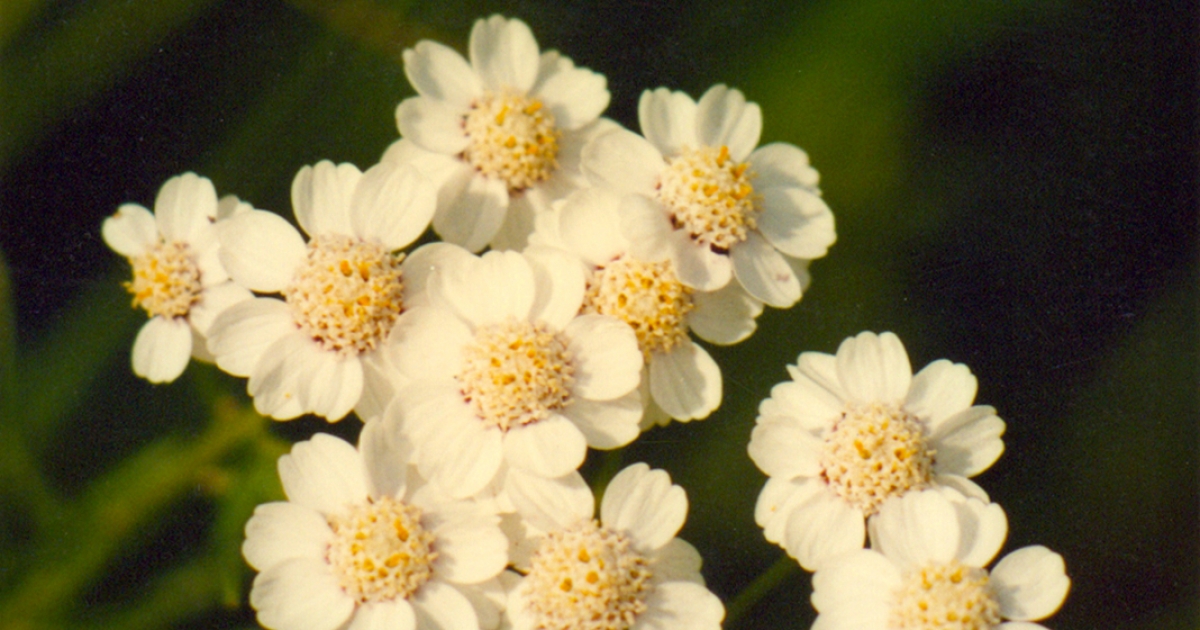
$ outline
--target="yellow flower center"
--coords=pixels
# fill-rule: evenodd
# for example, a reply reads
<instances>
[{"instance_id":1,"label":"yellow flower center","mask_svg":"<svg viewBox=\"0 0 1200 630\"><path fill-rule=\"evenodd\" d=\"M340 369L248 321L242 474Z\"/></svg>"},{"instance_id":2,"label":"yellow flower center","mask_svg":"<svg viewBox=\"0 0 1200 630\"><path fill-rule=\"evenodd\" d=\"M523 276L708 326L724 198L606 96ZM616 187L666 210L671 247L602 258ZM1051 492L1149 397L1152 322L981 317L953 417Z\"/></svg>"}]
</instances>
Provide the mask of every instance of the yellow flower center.
<instances>
[{"instance_id":1,"label":"yellow flower center","mask_svg":"<svg viewBox=\"0 0 1200 630\"><path fill-rule=\"evenodd\" d=\"M472 105L464 120L464 129L470 141L461 157L485 176L498 178L505 182L510 193L518 193L548 179L557 167L558 143L561 132L556 128L554 117L539 100L512 93L500 92L487 92Z\"/></svg>"},{"instance_id":2,"label":"yellow flower center","mask_svg":"<svg viewBox=\"0 0 1200 630\"><path fill-rule=\"evenodd\" d=\"M623 534L598 525L594 520L586 520L568 529L550 533L543 541L533 557L529 574L522 585L537 630L626 630L632 626L637 616L647 609L646 600L651 587L647 560L634 550L628 537Z\"/></svg>"},{"instance_id":3,"label":"yellow flower center","mask_svg":"<svg viewBox=\"0 0 1200 630\"><path fill-rule=\"evenodd\" d=\"M718 253L726 253L736 244L747 239L748 231L756 227L756 197L750 181L754 174L748 170L748 164L733 162L726 146L716 147L683 148L679 155L667 158L667 167L662 173L657 192L659 200L667 207L676 228L686 230L694 240Z\"/></svg>"},{"instance_id":4,"label":"yellow flower center","mask_svg":"<svg viewBox=\"0 0 1200 630\"><path fill-rule=\"evenodd\" d=\"M648 262L622 257L593 272L589 278L582 312L608 315L623 320L634 329L641 349L648 361L651 352L667 352L687 338L686 314L694 308L691 298L692 290L680 282L670 261Z\"/></svg>"},{"instance_id":5,"label":"yellow flower center","mask_svg":"<svg viewBox=\"0 0 1200 630\"><path fill-rule=\"evenodd\" d=\"M905 575L902 585L895 594L890 627L896 630L988 630L1000 624L999 604L988 584L989 576L987 570L963 565L956 560L948 564L931 564Z\"/></svg>"},{"instance_id":6,"label":"yellow flower center","mask_svg":"<svg viewBox=\"0 0 1200 630\"><path fill-rule=\"evenodd\" d=\"M935 452L927 447L926 426L916 417L907 413L901 406L877 404L849 408L826 435L821 461L823 477L839 495L859 508L868 516L875 513L882 502L888 498L929 486Z\"/></svg>"},{"instance_id":7,"label":"yellow flower center","mask_svg":"<svg viewBox=\"0 0 1200 630\"><path fill-rule=\"evenodd\" d=\"M283 294L300 329L327 350L344 354L361 354L373 349L388 336L395 321L403 309L401 263L404 256L391 254L385 246L342 235L325 234L316 237L309 243L307 256Z\"/></svg>"},{"instance_id":8,"label":"yellow flower center","mask_svg":"<svg viewBox=\"0 0 1200 630\"><path fill-rule=\"evenodd\" d=\"M470 403L478 417L488 426L494 426L503 431L543 420L570 403L574 369L573 361L566 338L541 322L534 323L511 318L504 322L481 327L476 331L474 339L464 347L463 366L457 377L465 400Z\"/></svg>"},{"instance_id":9,"label":"yellow flower center","mask_svg":"<svg viewBox=\"0 0 1200 630\"><path fill-rule=\"evenodd\" d=\"M132 281L123 284L133 296L132 307L144 309L150 317L161 316L167 318L185 317L199 300L202 292L201 273L188 244L183 242L159 243L142 254L130 259L133 273Z\"/></svg>"},{"instance_id":10,"label":"yellow flower center","mask_svg":"<svg viewBox=\"0 0 1200 630\"><path fill-rule=\"evenodd\" d=\"M421 525L421 509L388 497L376 501L354 506L339 514L329 517L328 522L334 534L327 553L327 559L342 588L359 603L383 602L411 596L432 577L432 565L438 556L434 549L435 537Z\"/></svg>"}]
</instances>

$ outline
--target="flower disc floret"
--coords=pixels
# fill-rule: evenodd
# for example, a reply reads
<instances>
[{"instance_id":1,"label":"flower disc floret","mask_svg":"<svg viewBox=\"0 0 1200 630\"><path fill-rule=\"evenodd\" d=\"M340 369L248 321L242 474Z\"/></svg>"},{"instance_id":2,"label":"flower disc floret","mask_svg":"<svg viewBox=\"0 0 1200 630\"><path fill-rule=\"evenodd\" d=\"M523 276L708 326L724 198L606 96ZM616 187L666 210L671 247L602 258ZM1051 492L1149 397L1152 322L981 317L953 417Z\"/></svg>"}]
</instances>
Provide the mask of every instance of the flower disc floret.
<instances>
[{"instance_id":1,"label":"flower disc floret","mask_svg":"<svg viewBox=\"0 0 1200 630\"><path fill-rule=\"evenodd\" d=\"M486 426L499 428L503 431L537 422L566 407L572 400L570 388L574 380L574 366L567 339L543 322L532 322L510 318L506 321L482 326L477 329L473 340L464 346L462 370L456 375L463 396Z\"/></svg>"},{"instance_id":2,"label":"flower disc floret","mask_svg":"<svg viewBox=\"0 0 1200 630\"><path fill-rule=\"evenodd\" d=\"M487 92L474 102L464 119L464 128L469 140L462 158L485 176L498 178L504 181L510 193L518 193L548 179L558 166L557 160L560 134L553 116L540 100L518 94L505 92Z\"/></svg>"},{"instance_id":3,"label":"flower disc floret","mask_svg":"<svg viewBox=\"0 0 1200 630\"><path fill-rule=\"evenodd\" d=\"M297 270L290 285L284 289L283 294L300 329L327 350L345 354L361 354L373 349L388 336L395 321L403 309L401 264L404 255L391 254L384 245L338 234L322 234L310 240L306 257Z\"/></svg>"},{"instance_id":4,"label":"flower disc floret","mask_svg":"<svg viewBox=\"0 0 1200 630\"><path fill-rule=\"evenodd\" d=\"M203 289L200 270L190 246L184 242L177 241L157 244L141 254L130 258L134 278L123 285L133 296L133 307L144 309L150 317L178 318L186 316L199 300Z\"/></svg>"},{"instance_id":5,"label":"flower disc floret","mask_svg":"<svg viewBox=\"0 0 1200 630\"><path fill-rule=\"evenodd\" d=\"M990 630L1001 623L1000 605L989 585L989 574L985 569L967 566L955 560L945 564L935 563L924 566L905 575L901 587L896 591L890 627L899 630Z\"/></svg>"},{"instance_id":6,"label":"flower disc floret","mask_svg":"<svg viewBox=\"0 0 1200 630\"><path fill-rule=\"evenodd\" d=\"M334 535L329 546L327 558L342 588L359 603L382 602L411 597L432 575L432 565L437 557L434 535L423 527L420 521L422 513L419 508L388 497L376 501L353 506L341 513L327 518Z\"/></svg>"},{"instance_id":7,"label":"flower disc floret","mask_svg":"<svg viewBox=\"0 0 1200 630\"><path fill-rule=\"evenodd\" d=\"M678 155L666 158L667 166L661 174L657 190L658 199L667 207L676 228L685 230L697 242L717 252L727 252L735 245L747 239L749 231L755 229L757 211L753 186L750 182L752 176L747 163L734 162L727 146L713 147L703 146L698 148L684 147Z\"/></svg>"},{"instance_id":8,"label":"flower disc floret","mask_svg":"<svg viewBox=\"0 0 1200 630\"><path fill-rule=\"evenodd\" d=\"M646 262L626 257L622 257L603 267L596 269L589 278L582 311L612 316L622 320L634 329L640 348L648 360L651 352L667 352L687 339L686 315L694 308L691 289L680 282L670 261Z\"/></svg>"},{"instance_id":9,"label":"flower disc floret","mask_svg":"<svg viewBox=\"0 0 1200 630\"><path fill-rule=\"evenodd\" d=\"M826 435L821 460L822 476L836 493L862 510L865 515L874 514L881 503L890 497L901 495L911 490L927 487L931 481L934 453L928 446L925 424L899 406L876 403L862 406L850 406Z\"/></svg>"},{"instance_id":10,"label":"flower disc floret","mask_svg":"<svg viewBox=\"0 0 1200 630\"><path fill-rule=\"evenodd\" d=\"M529 573L523 585L538 630L626 630L633 625L638 615L647 609L646 599L651 588L648 561L634 549L628 536L598 524L595 520L582 520L578 525L548 534L533 557Z\"/></svg>"}]
</instances>

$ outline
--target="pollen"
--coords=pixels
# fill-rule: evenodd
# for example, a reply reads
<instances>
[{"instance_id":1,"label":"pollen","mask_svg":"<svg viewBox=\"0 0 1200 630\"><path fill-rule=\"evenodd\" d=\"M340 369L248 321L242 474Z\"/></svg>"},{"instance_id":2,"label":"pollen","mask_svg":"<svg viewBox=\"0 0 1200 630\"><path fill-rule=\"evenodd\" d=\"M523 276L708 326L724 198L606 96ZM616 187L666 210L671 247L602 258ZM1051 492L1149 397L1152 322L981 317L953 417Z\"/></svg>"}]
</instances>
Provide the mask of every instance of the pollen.
<instances>
[{"instance_id":1,"label":"pollen","mask_svg":"<svg viewBox=\"0 0 1200 630\"><path fill-rule=\"evenodd\" d=\"M624 534L599 525L595 520L585 520L570 528L550 533L542 542L532 559L530 571L522 585L536 630L625 630L632 627L638 615L647 609L646 600L652 588L647 560L633 549L630 539Z\"/></svg>"},{"instance_id":2,"label":"pollen","mask_svg":"<svg viewBox=\"0 0 1200 630\"><path fill-rule=\"evenodd\" d=\"M746 163L734 162L726 146L715 147L683 148L677 156L667 158L667 167L661 175L657 190L658 199L667 207L675 228L685 230L693 240L719 253L727 253L734 245L745 240L756 225L758 199L750 182L754 176Z\"/></svg>"},{"instance_id":3,"label":"pollen","mask_svg":"<svg viewBox=\"0 0 1200 630\"><path fill-rule=\"evenodd\" d=\"M465 346L462 367L456 377L463 396L486 426L496 427L505 432L512 428L535 423L566 407L572 400L570 388L574 380L574 366L567 339L544 323L510 318L503 322L480 327L476 332L474 339Z\"/></svg>"},{"instance_id":4,"label":"pollen","mask_svg":"<svg viewBox=\"0 0 1200 630\"><path fill-rule=\"evenodd\" d=\"M132 306L145 310L150 317L178 318L187 316L192 308L200 299L202 291L201 274L189 244L177 241L158 244L140 255L130 259L133 273L133 279L123 285L133 295Z\"/></svg>"},{"instance_id":5,"label":"pollen","mask_svg":"<svg viewBox=\"0 0 1200 630\"><path fill-rule=\"evenodd\" d=\"M1001 623L998 601L989 585L989 576L986 570L964 565L956 560L946 564L930 564L907 573L894 596L890 627L899 630L990 630Z\"/></svg>"},{"instance_id":6,"label":"pollen","mask_svg":"<svg viewBox=\"0 0 1200 630\"><path fill-rule=\"evenodd\" d=\"M549 178L558 167L557 159L561 132L557 129L553 115L538 100L507 92L487 92L473 103L464 120L464 129L470 142L461 157L486 177L502 179L511 194L519 193Z\"/></svg>"},{"instance_id":7,"label":"pollen","mask_svg":"<svg viewBox=\"0 0 1200 630\"><path fill-rule=\"evenodd\" d=\"M692 290L680 283L671 261L645 262L623 256L595 271L589 276L582 312L608 315L623 320L633 328L644 356L648 360L653 352L667 352L687 339L687 325L685 317L694 307L691 296Z\"/></svg>"},{"instance_id":8,"label":"pollen","mask_svg":"<svg viewBox=\"0 0 1200 630\"><path fill-rule=\"evenodd\" d=\"M315 237L309 244L306 258L299 267L291 283L283 292L298 327L326 350L346 355L357 355L372 350L387 337L395 321L403 309L401 263L404 255L390 253L385 246L342 235L325 234Z\"/></svg>"},{"instance_id":9,"label":"pollen","mask_svg":"<svg viewBox=\"0 0 1200 630\"><path fill-rule=\"evenodd\" d=\"M384 602L410 597L431 578L437 554L435 550L435 536L421 524L422 513L419 508L388 497L354 506L327 519L334 535L327 552L327 560L344 591L360 603Z\"/></svg>"},{"instance_id":10,"label":"pollen","mask_svg":"<svg viewBox=\"0 0 1200 630\"><path fill-rule=\"evenodd\" d=\"M860 509L868 516L874 514L885 499L929 486L935 453L927 444L927 429L922 422L899 406L876 403L848 408L827 433L821 458L822 476L836 493Z\"/></svg>"}]
</instances>

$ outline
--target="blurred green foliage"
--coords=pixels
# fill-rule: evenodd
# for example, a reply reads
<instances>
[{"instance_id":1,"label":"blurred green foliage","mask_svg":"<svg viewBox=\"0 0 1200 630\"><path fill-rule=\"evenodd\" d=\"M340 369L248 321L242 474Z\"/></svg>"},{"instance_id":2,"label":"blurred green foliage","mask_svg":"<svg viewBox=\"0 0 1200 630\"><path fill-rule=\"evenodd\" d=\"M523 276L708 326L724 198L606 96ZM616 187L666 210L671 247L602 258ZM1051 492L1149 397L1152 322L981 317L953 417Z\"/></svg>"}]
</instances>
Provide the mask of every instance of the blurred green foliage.
<instances>
[{"instance_id":1,"label":"blurred green foliage","mask_svg":"<svg viewBox=\"0 0 1200 630\"><path fill-rule=\"evenodd\" d=\"M788 567L753 522L752 509L763 478L744 453L757 406L801 350L834 351L839 340L865 329L897 331L917 368L942 356L967 363L980 378L980 403L995 405L1009 423L1008 454L979 480L1010 515L1009 549L1040 542L1064 554L1075 585L1064 609L1046 625L1057 628L1197 628L1200 578L1197 350L1195 20L1189 3L841 1L677 2L650 3L328 0L246 3L187 0L22 0L0 3L0 244L11 267L0 267L0 526L0 625L12 628L254 627L245 599L250 573L240 558L241 528L256 504L280 497L274 462L295 441L326 430L353 440L358 421L268 423L251 412L239 382L198 364L170 387L152 387L130 375L127 350L141 321L119 284L128 270L96 237L101 219L126 200L149 205L162 180L192 169L212 178L219 189L288 216L290 178L301 165L325 158L369 166L396 137L392 109L410 93L399 52L426 37L463 49L472 21L496 11L528 21L541 42L608 76L614 117L633 128L639 91L664 85L698 95L714 82L733 84L764 107L764 142L789 141L808 150L838 221L839 243L813 267L814 285L796 309L764 313L758 334L739 346L710 349L725 372L725 403L710 419L651 431L619 455L590 458L585 472L602 481L622 462L644 461L666 469L688 490L692 509L683 535L703 552L709 585L732 605L736 628L809 627L808 577Z\"/></svg>"}]
</instances>

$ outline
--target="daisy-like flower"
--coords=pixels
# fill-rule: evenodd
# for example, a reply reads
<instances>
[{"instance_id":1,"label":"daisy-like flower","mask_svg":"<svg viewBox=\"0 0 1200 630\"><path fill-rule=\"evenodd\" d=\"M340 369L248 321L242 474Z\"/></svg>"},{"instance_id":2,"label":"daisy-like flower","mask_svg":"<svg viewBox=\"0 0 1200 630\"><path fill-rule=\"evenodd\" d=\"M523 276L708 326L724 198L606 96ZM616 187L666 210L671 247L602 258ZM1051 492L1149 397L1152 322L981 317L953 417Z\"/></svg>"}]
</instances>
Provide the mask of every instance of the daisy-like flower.
<instances>
[{"instance_id":1,"label":"daisy-like flower","mask_svg":"<svg viewBox=\"0 0 1200 630\"><path fill-rule=\"evenodd\" d=\"M989 571L986 567L999 551L1007 534L1007 521L1000 507L945 489L915 492L885 503L871 525L872 549L853 551L831 560L814 574L812 602L819 613L813 630L924 630L933 628L951 630L1045 630L1044 626L1032 622L1052 615L1063 603L1070 585L1061 556L1042 546L1029 546L1006 555Z\"/></svg>"},{"instance_id":2,"label":"daisy-like flower","mask_svg":"<svg viewBox=\"0 0 1200 630\"><path fill-rule=\"evenodd\" d=\"M102 236L109 247L129 260L134 278L124 286L133 296L133 306L144 310L150 318L137 334L132 351L132 367L136 374L154 383L172 382L184 371L190 357L207 358L204 338L215 317L228 307L252 297L249 291L231 282L218 257L218 240L214 224L222 207L222 215L244 205L231 196L219 204L211 181L192 172L169 179L162 187L156 199L154 213L137 204L125 204L102 223Z\"/></svg>"},{"instance_id":3,"label":"daisy-like flower","mask_svg":"<svg viewBox=\"0 0 1200 630\"><path fill-rule=\"evenodd\" d=\"M582 168L592 184L638 195L640 211L646 216L638 223L648 236L674 252L681 281L697 290L716 291L735 278L755 298L774 307L788 308L801 298L801 279L796 268L824 255L836 238L833 215L819 194L817 172L809 166L807 155L792 144L774 143L757 148L762 125L761 112L756 103L748 103L740 91L717 85L709 89L697 103L684 93L660 89L644 92L639 103L639 120L644 137L622 129L600 134L583 149Z\"/></svg>"},{"instance_id":4,"label":"daisy-like flower","mask_svg":"<svg viewBox=\"0 0 1200 630\"><path fill-rule=\"evenodd\" d=\"M259 412L282 420L313 412L335 422L348 413L364 395L364 365L387 338L398 316L420 294L426 273L447 246L421 248L407 258L397 252L424 232L433 213L435 193L430 183L412 168L382 163L362 173L352 164L336 165L325 161L301 169L292 185L292 199L297 220L310 237L308 241L282 217L264 210L242 213L218 225L222 262L236 282L259 293L282 293L282 298L260 297L228 309L211 325L208 347L220 368L236 376L249 376L248 389Z\"/></svg>"},{"instance_id":5,"label":"daisy-like flower","mask_svg":"<svg viewBox=\"0 0 1200 630\"><path fill-rule=\"evenodd\" d=\"M984 491L968 479L988 468L1005 449L1001 438L1005 425L991 406L972 405L978 385L967 366L939 359L913 375L903 344L894 334L864 332L841 343L836 356L814 352L801 353L796 365L787 367L793 380L777 385L761 406L748 451L757 466L770 477L757 502L756 519L769 541L779 544L807 570L817 569L823 559L863 546L866 518L872 516L886 500L932 486L948 486L974 497L987 499Z\"/></svg>"},{"instance_id":6,"label":"daisy-like flower","mask_svg":"<svg viewBox=\"0 0 1200 630\"><path fill-rule=\"evenodd\" d=\"M630 214L619 195L603 188L579 190L561 202L556 212L543 214L533 241L551 243L577 254L587 267L587 287L582 312L609 315L626 322L636 334L646 365L642 378L642 386L661 415L685 421L707 417L722 401L722 381L720 369L707 352L687 335L692 329L702 338L715 343L733 344L749 336L756 328L755 319L762 311L762 304L732 283L717 292L699 292L680 282L674 260L627 221L622 222L622 214ZM648 410L642 426L652 425L655 414Z\"/></svg>"},{"instance_id":7,"label":"daisy-like flower","mask_svg":"<svg viewBox=\"0 0 1200 630\"><path fill-rule=\"evenodd\" d=\"M390 345L390 358L405 382L383 419L414 446L420 472L456 496L467 497L481 491L509 465L551 479L575 470L584 460L587 446L608 449L624 446L638 436L642 405L637 387L643 360L633 330L615 318L596 314L578 315L586 291L583 271L577 260L562 252L546 249L519 253L496 251L449 260L434 272L427 283L429 306L415 308L404 315Z\"/></svg>"},{"instance_id":8,"label":"daisy-like flower","mask_svg":"<svg viewBox=\"0 0 1200 630\"><path fill-rule=\"evenodd\" d=\"M249 599L262 625L273 630L320 630L378 628L415 630L495 628L500 622L497 608L488 604L486 591L499 589L498 575L507 563L508 541L500 529L498 517L471 502L452 500L409 476L406 462L372 423L365 426L358 448L324 433L298 444L279 460L279 473L288 501L259 505L247 524L242 553L257 574Z\"/></svg>"},{"instance_id":9,"label":"daisy-like flower","mask_svg":"<svg viewBox=\"0 0 1200 630\"><path fill-rule=\"evenodd\" d=\"M425 40L403 53L405 72L418 95L402 101L395 112L402 139L383 158L415 164L439 186L438 210L432 226L444 240L477 252L490 243L496 249L521 249L532 227L535 212L547 209L549 203L586 184L579 167L579 156L586 141L599 132L616 127L615 123L599 118L610 99L604 76L580 67L553 50L539 54L538 45L525 22L496 15L476 22L470 35L469 62L448 46Z\"/></svg>"},{"instance_id":10,"label":"daisy-like flower","mask_svg":"<svg viewBox=\"0 0 1200 630\"><path fill-rule=\"evenodd\" d=\"M688 504L684 489L672 484L668 474L641 463L629 466L616 475L606 489L600 507L599 519L595 519L593 494L576 472L556 480L539 479L514 470L509 481L510 495L520 512L527 517L529 538L517 544L513 562L523 577L509 581L507 613L514 630L698 630L719 628L725 612L722 603L705 586L700 572L701 558L693 546L675 536L686 520Z\"/></svg>"}]
</instances>

